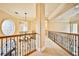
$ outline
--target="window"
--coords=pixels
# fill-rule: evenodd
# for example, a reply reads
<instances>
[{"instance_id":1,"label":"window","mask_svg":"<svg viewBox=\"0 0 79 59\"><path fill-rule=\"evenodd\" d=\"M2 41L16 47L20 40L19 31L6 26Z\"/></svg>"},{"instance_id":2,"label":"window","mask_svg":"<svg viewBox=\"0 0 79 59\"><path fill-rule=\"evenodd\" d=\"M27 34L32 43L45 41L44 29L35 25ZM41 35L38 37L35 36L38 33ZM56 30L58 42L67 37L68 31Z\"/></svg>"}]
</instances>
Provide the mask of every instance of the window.
<instances>
[{"instance_id":1,"label":"window","mask_svg":"<svg viewBox=\"0 0 79 59\"><path fill-rule=\"evenodd\" d=\"M20 32L23 33L28 31L28 27L27 24L23 23L21 23L20 26Z\"/></svg>"},{"instance_id":2,"label":"window","mask_svg":"<svg viewBox=\"0 0 79 59\"><path fill-rule=\"evenodd\" d=\"M71 25L71 32L73 33L77 33L77 24L75 23Z\"/></svg>"},{"instance_id":3,"label":"window","mask_svg":"<svg viewBox=\"0 0 79 59\"><path fill-rule=\"evenodd\" d=\"M7 19L3 21L2 24L2 33L7 36L12 35L14 34L15 30L15 25L13 21L8 19Z\"/></svg>"}]
</instances>

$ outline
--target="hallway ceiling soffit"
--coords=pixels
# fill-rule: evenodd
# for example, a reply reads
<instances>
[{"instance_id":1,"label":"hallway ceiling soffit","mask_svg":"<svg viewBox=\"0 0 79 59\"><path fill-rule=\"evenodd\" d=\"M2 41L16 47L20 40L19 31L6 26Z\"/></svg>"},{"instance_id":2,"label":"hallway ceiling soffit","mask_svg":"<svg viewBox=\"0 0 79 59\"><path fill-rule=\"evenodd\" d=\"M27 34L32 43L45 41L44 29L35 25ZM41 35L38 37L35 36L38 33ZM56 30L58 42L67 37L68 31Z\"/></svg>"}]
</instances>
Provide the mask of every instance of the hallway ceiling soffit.
<instances>
[{"instance_id":1,"label":"hallway ceiling soffit","mask_svg":"<svg viewBox=\"0 0 79 59\"><path fill-rule=\"evenodd\" d=\"M51 12L51 13L48 17L48 19L54 18L63 8L65 4L60 4L55 10Z\"/></svg>"},{"instance_id":2,"label":"hallway ceiling soffit","mask_svg":"<svg viewBox=\"0 0 79 59\"><path fill-rule=\"evenodd\" d=\"M64 20L62 21L72 22L77 21L79 17L79 8L76 8L76 6L72 8L67 11L61 15L56 18L56 20L62 20L60 21Z\"/></svg>"},{"instance_id":3,"label":"hallway ceiling soffit","mask_svg":"<svg viewBox=\"0 0 79 59\"><path fill-rule=\"evenodd\" d=\"M58 6L62 4L60 3L45 3L45 15L46 17L50 16L51 13L54 12L57 7L60 7Z\"/></svg>"},{"instance_id":4,"label":"hallway ceiling soffit","mask_svg":"<svg viewBox=\"0 0 79 59\"><path fill-rule=\"evenodd\" d=\"M54 20L51 19L56 19L63 16L61 15L64 14L67 12L76 5L78 4L70 3L72 4L62 4L52 13L49 17L48 16L49 20L56 21ZM64 22L62 21L67 22L67 20L61 20L61 21ZM57 21L58 21L57 19L56 22ZM60 21L60 20L59 20L59 21Z\"/></svg>"}]
</instances>

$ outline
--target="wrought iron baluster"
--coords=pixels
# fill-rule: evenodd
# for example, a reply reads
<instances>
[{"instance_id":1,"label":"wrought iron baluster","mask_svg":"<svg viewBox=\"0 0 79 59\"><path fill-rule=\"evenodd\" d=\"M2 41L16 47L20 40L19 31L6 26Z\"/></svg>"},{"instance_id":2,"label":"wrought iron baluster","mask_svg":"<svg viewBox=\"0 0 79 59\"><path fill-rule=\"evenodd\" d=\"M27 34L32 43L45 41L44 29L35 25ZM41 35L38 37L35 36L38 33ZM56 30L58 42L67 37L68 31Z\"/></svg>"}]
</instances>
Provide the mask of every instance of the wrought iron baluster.
<instances>
[{"instance_id":1,"label":"wrought iron baluster","mask_svg":"<svg viewBox=\"0 0 79 59\"><path fill-rule=\"evenodd\" d=\"M68 35L68 50L69 50L69 46L70 44L69 45L70 41L69 43L70 38L69 37L71 35Z\"/></svg>"},{"instance_id":2,"label":"wrought iron baluster","mask_svg":"<svg viewBox=\"0 0 79 59\"><path fill-rule=\"evenodd\" d=\"M15 50L15 57L16 55L16 37L14 37L15 48L14 46Z\"/></svg>"},{"instance_id":3,"label":"wrought iron baluster","mask_svg":"<svg viewBox=\"0 0 79 59\"><path fill-rule=\"evenodd\" d=\"M26 35L24 35L24 55L26 55Z\"/></svg>"},{"instance_id":4,"label":"wrought iron baluster","mask_svg":"<svg viewBox=\"0 0 79 59\"><path fill-rule=\"evenodd\" d=\"M10 39L10 51L11 51L11 37ZM11 56L11 52L10 52L10 56Z\"/></svg>"},{"instance_id":5,"label":"wrought iron baluster","mask_svg":"<svg viewBox=\"0 0 79 59\"><path fill-rule=\"evenodd\" d=\"M17 55L16 53L17 57L18 55L18 35L16 40L17 40L16 42L17 48L16 47L17 52L16 50Z\"/></svg>"},{"instance_id":6,"label":"wrought iron baluster","mask_svg":"<svg viewBox=\"0 0 79 59\"><path fill-rule=\"evenodd\" d=\"M3 54L3 39L1 39L1 57Z\"/></svg>"},{"instance_id":7,"label":"wrought iron baluster","mask_svg":"<svg viewBox=\"0 0 79 59\"><path fill-rule=\"evenodd\" d=\"M29 53L31 50L31 35L29 35Z\"/></svg>"},{"instance_id":8,"label":"wrought iron baluster","mask_svg":"<svg viewBox=\"0 0 79 59\"><path fill-rule=\"evenodd\" d=\"M7 37L6 39L6 55L7 53Z\"/></svg>"},{"instance_id":9,"label":"wrought iron baluster","mask_svg":"<svg viewBox=\"0 0 79 59\"><path fill-rule=\"evenodd\" d=\"M30 50L30 38L28 36L28 54Z\"/></svg>"},{"instance_id":10,"label":"wrought iron baluster","mask_svg":"<svg viewBox=\"0 0 79 59\"><path fill-rule=\"evenodd\" d=\"M72 54L74 49L73 47L74 45L73 35L71 35L70 38L70 50Z\"/></svg>"},{"instance_id":11,"label":"wrought iron baluster","mask_svg":"<svg viewBox=\"0 0 79 59\"><path fill-rule=\"evenodd\" d=\"M73 53L74 55L74 48L75 50L74 43L75 45L74 39L74 35L72 35L72 43L73 41L72 45Z\"/></svg>"},{"instance_id":12,"label":"wrought iron baluster","mask_svg":"<svg viewBox=\"0 0 79 59\"><path fill-rule=\"evenodd\" d=\"M36 43L35 40L36 39L32 39L34 40L34 49L36 48L36 44L35 43Z\"/></svg>"},{"instance_id":13,"label":"wrought iron baluster","mask_svg":"<svg viewBox=\"0 0 79 59\"><path fill-rule=\"evenodd\" d=\"M27 38L27 55L28 53L28 36Z\"/></svg>"},{"instance_id":14,"label":"wrought iron baluster","mask_svg":"<svg viewBox=\"0 0 79 59\"><path fill-rule=\"evenodd\" d=\"M76 46L77 48L76 43L76 34L75 37L75 56L76 54Z\"/></svg>"},{"instance_id":15,"label":"wrought iron baluster","mask_svg":"<svg viewBox=\"0 0 79 59\"><path fill-rule=\"evenodd\" d=\"M71 43L70 34L69 36L69 52L71 47Z\"/></svg>"},{"instance_id":16,"label":"wrought iron baluster","mask_svg":"<svg viewBox=\"0 0 79 59\"><path fill-rule=\"evenodd\" d=\"M24 51L24 46L23 45L24 41L23 37L25 36L22 36L22 56L24 54L23 49Z\"/></svg>"},{"instance_id":17,"label":"wrought iron baluster","mask_svg":"<svg viewBox=\"0 0 79 59\"><path fill-rule=\"evenodd\" d=\"M24 47L24 54L23 54L25 57L26 53L26 36L24 34L24 45L23 43Z\"/></svg>"},{"instance_id":18,"label":"wrought iron baluster","mask_svg":"<svg viewBox=\"0 0 79 59\"><path fill-rule=\"evenodd\" d=\"M21 55L21 35L20 37L20 57Z\"/></svg>"},{"instance_id":19,"label":"wrought iron baluster","mask_svg":"<svg viewBox=\"0 0 79 59\"><path fill-rule=\"evenodd\" d=\"M78 57L79 55L79 34L78 36L78 40L77 38L78 44Z\"/></svg>"},{"instance_id":20,"label":"wrought iron baluster","mask_svg":"<svg viewBox=\"0 0 79 59\"><path fill-rule=\"evenodd\" d=\"M20 57L20 39L21 39L19 35L18 37L18 54Z\"/></svg>"},{"instance_id":21,"label":"wrought iron baluster","mask_svg":"<svg viewBox=\"0 0 79 59\"><path fill-rule=\"evenodd\" d=\"M21 36L21 57L23 54L23 36Z\"/></svg>"},{"instance_id":22,"label":"wrought iron baluster","mask_svg":"<svg viewBox=\"0 0 79 59\"><path fill-rule=\"evenodd\" d=\"M30 45L30 51L28 52L31 52L31 40L32 38L30 34L30 42L29 47Z\"/></svg>"},{"instance_id":23,"label":"wrought iron baluster","mask_svg":"<svg viewBox=\"0 0 79 59\"><path fill-rule=\"evenodd\" d=\"M26 45L27 41L26 34L25 36L25 56L26 54Z\"/></svg>"}]
</instances>

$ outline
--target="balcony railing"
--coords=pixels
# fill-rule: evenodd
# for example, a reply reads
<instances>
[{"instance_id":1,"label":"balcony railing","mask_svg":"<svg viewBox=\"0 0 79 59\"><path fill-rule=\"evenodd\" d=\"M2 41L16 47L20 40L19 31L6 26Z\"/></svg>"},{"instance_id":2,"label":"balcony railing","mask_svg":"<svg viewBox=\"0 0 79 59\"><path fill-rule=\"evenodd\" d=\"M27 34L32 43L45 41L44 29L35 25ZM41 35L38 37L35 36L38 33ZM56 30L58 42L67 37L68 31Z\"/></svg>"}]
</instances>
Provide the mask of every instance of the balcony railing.
<instances>
[{"instance_id":1,"label":"balcony railing","mask_svg":"<svg viewBox=\"0 0 79 59\"><path fill-rule=\"evenodd\" d=\"M48 37L57 44L65 50L70 54L74 56L79 56L79 34L70 33L60 32L48 31Z\"/></svg>"},{"instance_id":2,"label":"balcony railing","mask_svg":"<svg viewBox=\"0 0 79 59\"><path fill-rule=\"evenodd\" d=\"M17 35L6 36L0 37L0 56L24 56L28 55L36 50L36 33L29 33L25 34L21 34Z\"/></svg>"}]
</instances>

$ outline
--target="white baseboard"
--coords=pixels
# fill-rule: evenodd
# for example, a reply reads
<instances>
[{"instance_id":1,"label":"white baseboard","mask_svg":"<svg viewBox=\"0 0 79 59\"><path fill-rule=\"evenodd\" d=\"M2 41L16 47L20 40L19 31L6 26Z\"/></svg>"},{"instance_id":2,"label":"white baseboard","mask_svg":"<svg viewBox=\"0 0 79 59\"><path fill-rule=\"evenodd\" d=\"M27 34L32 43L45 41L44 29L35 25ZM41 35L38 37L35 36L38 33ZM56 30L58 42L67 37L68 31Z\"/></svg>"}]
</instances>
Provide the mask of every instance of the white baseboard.
<instances>
[{"instance_id":1,"label":"white baseboard","mask_svg":"<svg viewBox=\"0 0 79 59\"><path fill-rule=\"evenodd\" d=\"M36 50L40 52L41 52L45 50L47 48L45 47L37 49Z\"/></svg>"},{"instance_id":2,"label":"white baseboard","mask_svg":"<svg viewBox=\"0 0 79 59\"><path fill-rule=\"evenodd\" d=\"M40 48L35 49L40 52L41 51Z\"/></svg>"},{"instance_id":3,"label":"white baseboard","mask_svg":"<svg viewBox=\"0 0 79 59\"><path fill-rule=\"evenodd\" d=\"M46 48L47 47L43 47L42 49L41 47L41 52L45 50Z\"/></svg>"}]
</instances>

